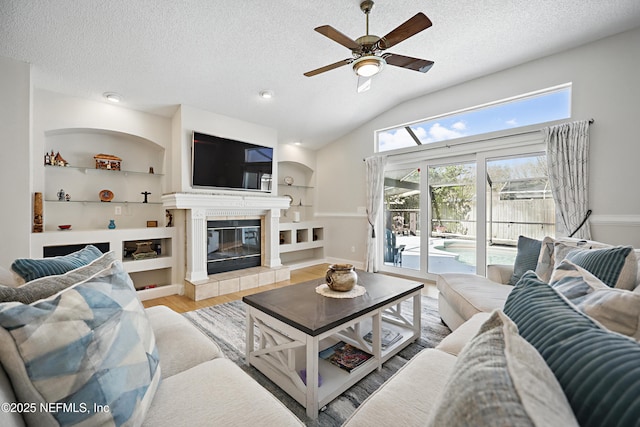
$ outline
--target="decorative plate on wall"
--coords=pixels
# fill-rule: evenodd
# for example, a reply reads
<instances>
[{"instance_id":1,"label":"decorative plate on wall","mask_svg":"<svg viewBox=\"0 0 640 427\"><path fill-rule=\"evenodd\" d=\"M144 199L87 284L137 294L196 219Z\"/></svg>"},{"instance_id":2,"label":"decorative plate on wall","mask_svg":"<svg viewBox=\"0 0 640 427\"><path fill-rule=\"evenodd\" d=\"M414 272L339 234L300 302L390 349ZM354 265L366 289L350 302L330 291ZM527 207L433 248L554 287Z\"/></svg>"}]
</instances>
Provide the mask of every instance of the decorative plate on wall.
<instances>
[{"instance_id":1,"label":"decorative plate on wall","mask_svg":"<svg viewBox=\"0 0 640 427\"><path fill-rule=\"evenodd\" d=\"M109 202L113 199L114 195L115 194L111 191L107 189L103 189L105 190L101 190L99 194L100 200L103 202Z\"/></svg>"}]
</instances>

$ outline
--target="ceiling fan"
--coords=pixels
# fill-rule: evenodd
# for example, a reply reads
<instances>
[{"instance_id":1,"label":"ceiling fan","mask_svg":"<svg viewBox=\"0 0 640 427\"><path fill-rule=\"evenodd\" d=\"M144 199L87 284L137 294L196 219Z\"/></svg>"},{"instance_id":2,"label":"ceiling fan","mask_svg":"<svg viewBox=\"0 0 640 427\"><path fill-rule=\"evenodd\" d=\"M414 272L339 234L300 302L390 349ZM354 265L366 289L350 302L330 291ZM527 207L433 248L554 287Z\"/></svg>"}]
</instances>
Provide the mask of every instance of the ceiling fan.
<instances>
[{"instance_id":1,"label":"ceiling fan","mask_svg":"<svg viewBox=\"0 0 640 427\"><path fill-rule=\"evenodd\" d=\"M305 76L310 77L352 63L352 67L358 78L358 92L369 90L371 83L371 78L379 73L386 64L425 73L434 65L433 61L415 58L383 51L430 27L432 23L427 16L422 13L417 14L393 30L384 37L380 37L369 34L369 15L375 3L370 0L361 1L360 8L366 15L366 35L359 37L355 41L328 25L318 27L314 30L353 51L351 57L320 68L304 73Z\"/></svg>"}]
</instances>

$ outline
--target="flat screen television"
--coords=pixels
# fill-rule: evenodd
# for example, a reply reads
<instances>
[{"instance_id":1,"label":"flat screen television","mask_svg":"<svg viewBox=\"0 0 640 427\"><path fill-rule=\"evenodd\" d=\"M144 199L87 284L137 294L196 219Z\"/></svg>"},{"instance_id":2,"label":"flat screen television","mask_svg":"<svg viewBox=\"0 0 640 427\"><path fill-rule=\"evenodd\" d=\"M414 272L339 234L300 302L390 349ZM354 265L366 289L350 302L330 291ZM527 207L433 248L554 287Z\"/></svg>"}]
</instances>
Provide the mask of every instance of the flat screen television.
<instances>
[{"instance_id":1,"label":"flat screen television","mask_svg":"<svg viewBox=\"0 0 640 427\"><path fill-rule=\"evenodd\" d=\"M201 133L193 131L192 158L192 187L197 188L216 188L245 190L267 192L271 192L273 161L273 148Z\"/></svg>"}]
</instances>

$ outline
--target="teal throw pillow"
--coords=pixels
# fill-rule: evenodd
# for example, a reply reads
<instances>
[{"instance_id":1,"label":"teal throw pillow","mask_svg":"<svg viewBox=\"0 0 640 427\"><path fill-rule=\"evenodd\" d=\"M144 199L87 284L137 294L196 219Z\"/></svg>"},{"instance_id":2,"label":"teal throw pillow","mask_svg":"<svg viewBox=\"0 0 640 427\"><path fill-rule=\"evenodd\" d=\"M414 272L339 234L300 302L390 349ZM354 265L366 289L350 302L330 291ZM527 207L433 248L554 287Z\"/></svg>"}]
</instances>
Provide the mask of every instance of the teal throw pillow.
<instances>
[{"instance_id":1,"label":"teal throw pillow","mask_svg":"<svg viewBox=\"0 0 640 427\"><path fill-rule=\"evenodd\" d=\"M525 272L531 270L535 270L537 265L542 245L542 241L541 241L523 236L519 236L517 246L517 253L514 265L514 271L508 283L514 286Z\"/></svg>"},{"instance_id":2,"label":"teal throw pillow","mask_svg":"<svg viewBox=\"0 0 640 427\"><path fill-rule=\"evenodd\" d=\"M61 275L54 275L42 277L31 281L21 286L17 287L0 286L0 302L20 302L24 304L30 304L41 299L47 298L70 287L83 281L88 280L101 273L105 267L111 264L117 259L114 252L107 252L86 265L69 271Z\"/></svg>"},{"instance_id":3,"label":"teal throw pillow","mask_svg":"<svg viewBox=\"0 0 640 427\"><path fill-rule=\"evenodd\" d=\"M16 259L12 264L11 269L27 282L43 277L47 276L64 274L69 271L88 264L102 255L102 252L93 245L89 245L84 248L69 255L39 259Z\"/></svg>"},{"instance_id":4,"label":"teal throw pillow","mask_svg":"<svg viewBox=\"0 0 640 427\"><path fill-rule=\"evenodd\" d=\"M526 272L505 301L504 311L517 325L520 335L535 347L545 360L560 384L581 426L606 426L610 427L637 426L640 419L640 405L637 400L640 395L640 344L633 340L602 328L568 301L553 288L540 280L533 272Z\"/></svg>"}]
</instances>

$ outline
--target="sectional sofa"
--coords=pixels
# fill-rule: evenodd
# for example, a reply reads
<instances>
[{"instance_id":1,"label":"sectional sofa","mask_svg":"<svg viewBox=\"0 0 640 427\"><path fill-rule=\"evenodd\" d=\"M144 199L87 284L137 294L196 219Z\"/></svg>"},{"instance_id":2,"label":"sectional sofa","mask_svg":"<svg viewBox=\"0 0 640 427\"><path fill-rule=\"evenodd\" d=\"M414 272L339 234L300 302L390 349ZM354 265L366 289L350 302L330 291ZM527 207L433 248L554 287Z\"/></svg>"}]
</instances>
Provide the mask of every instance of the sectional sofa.
<instances>
[{"instance_id":1,"label":"sectional sofa","mask_svg":"<svg viewBox=\"0 0 640 427\"><path fill-rule=\"evenodd\" d=\"M492 277L516 285L507 285L474 275L443 275L438 282L443 319L455 330L434 349L426 349L413 358L374 393L347 419L345 426L356 426L557 425L636 426L640 417L640 295L637 252L627 247L610 247L596 242L562 241L527 242L523 238L514 269L493 269ZM219 425L303 425L285 406L222 354L220 348L180 315L165 307L142 308L127 274L113 253L102 254L88 247L84 252L62 260L66 265L32 265L33 260L24 260L14 268L46 275L17 288L0 285L0 426L92 425L200 426ZM48 276L56 268L69 271Z\"/></svg>"},{"instance_id":2,"label":"sectional sofa","mask_svg":"<svg viewBox=\"0 0 640 427\"><path fill-rule=\"evenodd\" d=\"M508 426L639 426L640 418L640 281L638 275L638 251L628 247L615 247L596 242L548 238L537 242L522 237L519 242L515 268L492 267L489 278L468 274L442 274L437 282L442 320L454 330L434 349L426 349L413 358L360 406L344 425L350 427L378 425L427 426Z\"/></svg>"},{"instance_id":3,"label":"sectional sofa","mask_svg":"<svg viewBox=\"0 0 640 427\"><path fill-rule=\"evenodd\" d=\"M83 253L57 259L61 266L50 260L44 266L37 260L22 260L12 267L32 273L41 269L42 274L68 269L66 273L36 278L19 287L0 286L0 426L30 426L82 425L167 426L259 425L298 426L304 425L284 405L232 362L222 356L221 349L182 316L166 307L143 308L135 293L131 280L113 252L102 254L94 248L85 248Z\"/></svg>"}]
</instances>

